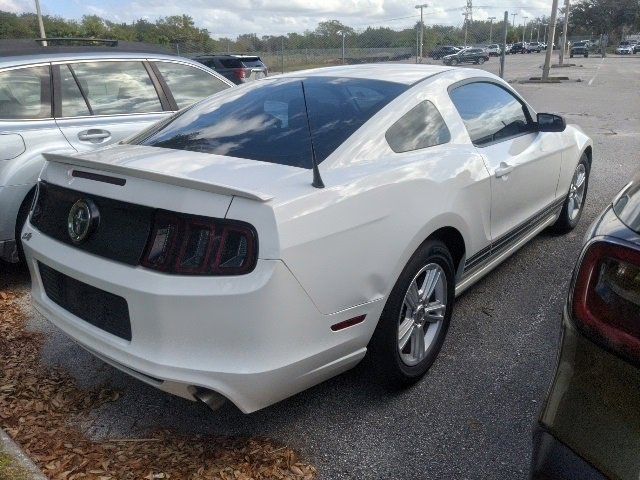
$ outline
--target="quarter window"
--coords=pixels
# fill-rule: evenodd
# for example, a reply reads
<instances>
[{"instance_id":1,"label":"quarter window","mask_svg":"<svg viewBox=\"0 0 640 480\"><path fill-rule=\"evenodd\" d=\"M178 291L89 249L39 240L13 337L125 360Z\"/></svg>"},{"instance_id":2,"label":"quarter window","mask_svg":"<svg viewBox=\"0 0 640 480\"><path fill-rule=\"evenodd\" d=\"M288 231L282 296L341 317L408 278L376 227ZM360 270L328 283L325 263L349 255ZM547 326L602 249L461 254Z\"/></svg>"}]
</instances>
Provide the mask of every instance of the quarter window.
<instances>
[{"instance_id":1,"label":"quarter window","mask_svg":"<svg viewBox=\"0 0 640 480\"><path fill-rule=\"evenodd\" d=\"M94 115L106 115L159 112L163 110L157 93L146 70L141 62L133 61L124 61L122 62L91 62L70 64L69 68L75 75Z\"/></svg>"},{"instance_id":2,"label":"quarter window","mask_svg":"<svg viewBox=\"0 0 640 480\"><path fill-rule=\"evenodd\" d=\"M450 133L442 117L436 107L429 101L423 101L412 109L392 125L385 134L387 141L394 152L398 153L416 150L446 143L450 141Z\"/></svg>"},{"instance_id":3,"label":"quarter window","mask_svg":"<svg viewBox=\"0 0 640 480\"><path fill-rule=\"evenodd\" d=\"M216 77L198 68L182 64L167 62L156 62L155 65L169 87L178 107L183 108L227 88L228 85Z\"/></svg>"},{"instance_id":4,"label":"quarter window","mask_svg":"<svg viewBox=\"0 0 640 480\"><path fill-rule=\"evenodd\" d=\"M478 146L482 146L532 131L533 124L524 104L512 94L500 86L486 82L475 82L457 87L451 93L451 98L463 120L473 143Z\"/></svg>"},{"instance_id":5,"label":"quarter window","mask_svg":"<svg viewBox=\"0 0 640 480\"><path fill-rule=\"evenodd\" d=\"M9 70L4 72L0 72L0 119L38 119L51 117L50 84L49 66L39 66Z\"/></svg>"}]
</instances>

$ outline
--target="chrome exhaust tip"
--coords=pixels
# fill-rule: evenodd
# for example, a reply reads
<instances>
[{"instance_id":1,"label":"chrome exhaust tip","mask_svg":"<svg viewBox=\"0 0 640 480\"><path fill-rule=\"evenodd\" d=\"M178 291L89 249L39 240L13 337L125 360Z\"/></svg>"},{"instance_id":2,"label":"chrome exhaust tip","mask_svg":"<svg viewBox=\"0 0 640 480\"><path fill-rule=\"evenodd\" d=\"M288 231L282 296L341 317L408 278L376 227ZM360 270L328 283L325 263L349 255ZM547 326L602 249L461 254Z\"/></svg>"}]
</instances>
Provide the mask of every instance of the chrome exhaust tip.
<instances>
[{"instance_id":1,"label":"chrome exhaust tip","mask_svg":"<svg viewBox=\"0 0 640 480\"><path fill-rule=\"evenodd\" d=\"M213 411L215 411L222 407L226 401L225 397L211 390L201 388L197 388L195 391L194 396L196 399L205 404Z\"/></svg>"}]
</instances>

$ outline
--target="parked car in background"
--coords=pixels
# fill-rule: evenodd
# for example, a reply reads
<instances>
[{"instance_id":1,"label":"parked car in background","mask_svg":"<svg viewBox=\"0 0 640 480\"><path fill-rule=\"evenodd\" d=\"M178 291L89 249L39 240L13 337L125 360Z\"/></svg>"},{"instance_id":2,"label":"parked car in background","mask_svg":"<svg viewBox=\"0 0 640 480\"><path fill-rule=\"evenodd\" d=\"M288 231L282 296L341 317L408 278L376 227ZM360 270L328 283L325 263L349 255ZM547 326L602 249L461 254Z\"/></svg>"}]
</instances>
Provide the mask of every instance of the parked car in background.
<instances>
[{"instance_id":1,"label":"parked car in background","mask_svg":"<svg viewBox=\"0 0 640 480\"><path fill-rule=\"evenodd\" d=\"M439 60L445 56L457 53L460 49L454 46L437 46L431 53L431 58L435 60Z\"/></svg>"},{"instance_id":2,"label":"parked car in background","mask_svg":"<svg viewBox=\"0 0 640 480\"><path fill-rule=\"evenodd\" d=\"M195 60L205 65L236 84L246 83L268 76L268 68L262 61L260 57L251 55L231 54L218 54L214 55L205 55L194 57Z\"/></svg>"},{"instance_id":3,"label":"parked car in background","mask_svg":"<svg viewBox=\"0 0 640 480\"><path fill-rule=\"evenodd\" d=\"M635 52L635 46L628 41L622 41L616 49L616 53L620 55L625 55L634 54Z\"/></svg>"},{"instance_id":4,"label":"parked car in background","mask_svg":"<svg viewBox=\"0 0 640 480\"><path fill-rule=\"evenodd\" d=\"M260 409L353 367L369 352L378 378L397 388L418 382L434 362L446 336L456 297L548 226L565 233L577 225L586 191L582 186L591 161L592 139L557 115L536 113L508 83L485 70L391 63L311 69L250 83L217 94L112 148L74 155L49 153L35 203L23 232L32 282L32 298L37 310L95 355L154 387L218 407L226 397L246 413Z\"/></svg>"},{"instance_id":5,"label":"parked car in background","mask_svg":"<svg viewBox=\"0 0 640 480\"><path fill-rule=\"evenodd\" d=\"M575 43L570 47L570 58L573 58L575 56L582 56L588 59L589 53L589 42L583 41L579 41Z\"/></svg>"},{"instance_id":6,"label":"parked car in background","mask_svg":"<svg viewBox=\"0 0 640 480\"><path fill-rule=\"evenodd\" d=\"M531 53L528 47L527 43L519 42L512 45L510 53L515 54L521 53L519 54Z\"/></svg>"},{"instance_id":7,"label":"parked car in background","mask_svg":"<svg viewBox=\"0 0 640 480\"><path fill-rule=\"evenodd\" d=\"M534 447L531 476L533 480L562 479L637 479L640 469L640 367L640 172L591 226L574 272L569 295L562 319L562 338L555 376L534 434Z\"/></svg>"},{"instance_id":8,"label":"parked car in background","mask_svg":"<svg viewBox=\"0 0 640 480\"><path fill-rule=\"evenodd\" d=\"M500 56L502 51L501 46L497 44L490 44L485 47L485 51L490 55L488 56Z\"/></svg>"},{"instance_id":9,"label":"parked car in background","mask_svg":"<svg viewBox=\"0 0 640 480\"><path fill-rule=\"evenodd\" d=\"M464 63L482 64L490 59L489 55L483 48L467 48L454 54L443 57L443 63L446 65L456 65Z\"/></svg>"},{"instance_id":10,"label":"parked car in background","mask_svg":"<svg viewBox=\"0 0 640 480\"><path fill-rule=\"evenodd\" d=\"M0 213L0 259L11 262L17 262L21 254L19 233L26 218L35 189L36 180L44 162L43 152L73 153L91 151L117 142L193 103L234 85L203 65L188 59L141 50L136 52L118 47L81 47L13 45L6 50L0 42Z\"/></svg>"},{"instance_id":11,"label":"parked car in background","mask_svg":"<svg viewBox=\"0 0 640 480\"><path fill-rule=\"evenodd\" d=\"M543 46L540 42L534 41L531 42L527 44L528 51L530 52L534 52L539 53L543 50Z\"/></svg>"}]
</instances>

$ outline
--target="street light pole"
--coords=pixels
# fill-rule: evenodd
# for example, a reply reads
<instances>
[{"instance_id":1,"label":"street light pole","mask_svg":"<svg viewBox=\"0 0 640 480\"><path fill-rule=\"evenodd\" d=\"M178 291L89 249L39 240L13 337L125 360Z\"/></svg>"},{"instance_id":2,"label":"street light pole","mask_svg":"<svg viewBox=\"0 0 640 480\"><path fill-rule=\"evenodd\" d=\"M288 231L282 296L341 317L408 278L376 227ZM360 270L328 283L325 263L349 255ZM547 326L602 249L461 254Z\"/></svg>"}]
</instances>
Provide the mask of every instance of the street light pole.
<instances>
[{"instance_id":1,"label":"street light pole","mask_svg":"<svg viewBox=\"0 0 640 480\"><path fill-rule=\"evenodd\" d=\"M35 0L36 9L39 28L41 38L46 38L41 11L40 4L39 0ZM41 46L46 46L49 44L45 41L43 41Z\"/></svg>"},{"instance_id":2,"label":"street light pole","mask_svg":"<svg viewBox=\"0 0 640 480\"><path fill-rule=\"evenodd\" d=\"M529 43L533 42L532 41L533 27L533 24L530 29L530 41Z\"/></svg>"},{"instance_id":3,"label":"street light pole","mask_svg":"<svg viewBox=\"0 0 640 480\"><path fill-rule=\"evenodd\" d=\"M569 13L570 5L570 0L565 0L565 7L564 18L563 33L561 49L559 61L559 65L563 65L564 61L565 52L567 44L568 26Z\"/></svg>"},{"instance_id":4,"label":"street light pole","mask_svg":"<svg viewBox=\"0 0 640 480\"><path fill-rule=\"evenodd\" d=\"M543 41L547 44L548 44L547 33L548 28L548 24L544 24L545 29L544 38L543 36Z\"/></svg>"},{"instance_id":5,"label":"street light pole","mask_svg":"<svg viewBox=\"0 0 640 480\"><path fill-rule=\"evenodd\" d=\"M428 6L425 2L425 4L416 5L415 7L416 9L420 9L420 29L419 50L419 55L421 59L423 56L423 47L424 31L423 10L423 9L428 7Z\"/></svg>"},{"instance_id":6,"label":"street light pole","mask_svg":"<svg viewBox=\"0 0 640 480\"><path fill-rule=\"evenodd\" d=\"M490 33L489 44L493 43L492 42L492 37L493 25L493 21L497 18L495 17L489 17L490 23Z\"/></svg>"},{"instance_id":7,"label":"street light pole","mask_svg":"<svg viewBox=\"0 0 640 480\"><path fill-rule=\"evenodd\" d=\"M515 28L515 17L519 14L515 13L513 13L511 14L513 18L512 19L512 28Z\"/></svg>"},{"instance_id":8,"label":"street light pole","mask_svg":"<svg viewBox=\"0 0 640 480\"><path fill-rule=\"evenodd\" d=\"M553 0L552 5L552 9L550 21L550 29L548 43L546 51L545 59L545 63L543 69L542 81L547 81L549 77L553 47L555 39L555 33L557 22L557 18L558 0Z\"/></svg>"},{"instance_id":9,"label":"street light pole","mask_svg":"<svg viewBox=\"0 0 640 480\"><path fill-rule=\"evenodd\" d=\"M523 46L524 48L526 29L527 24L526 22L529 17L525 16L523 18L523 27L522 40Z\"/></svg>"}]
</instances>

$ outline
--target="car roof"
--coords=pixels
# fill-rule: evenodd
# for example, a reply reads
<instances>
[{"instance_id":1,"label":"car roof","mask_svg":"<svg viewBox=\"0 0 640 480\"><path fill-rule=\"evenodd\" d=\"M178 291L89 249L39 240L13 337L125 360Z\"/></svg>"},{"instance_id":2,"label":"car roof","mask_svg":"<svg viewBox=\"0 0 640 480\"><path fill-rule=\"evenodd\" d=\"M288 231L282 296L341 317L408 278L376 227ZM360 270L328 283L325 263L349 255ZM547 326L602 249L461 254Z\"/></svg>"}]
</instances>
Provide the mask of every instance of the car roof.
<instances>
[{"instance_id":1,"label":"car roof","mask_svg":"<svg viewBox=\"0 0 640 480\"><path fill-rule=\"evenodd\" d=\"M32 53L22 51L13 53L13 55L4 55L4 53L0 48L0 68L32 64L37 63L82 60L123 59L131 59L150 58L158 60L179 60L186 63L199 64L188 58L168 54L142 50L138 51L129 51L120 49L116 49L84 47L42 47L42 49Z\"/></svg>"},{"instance_id":2,"label":"car roof","mask_svg":"<svg viewBox=\"0 0 640 480\"><path fill-rule=\"evenodd\" d=\"M246 58L260 58L259 55L241 54L226 53L224 54L211 54L199 55L192 58L197 59L203 59L224 58L237 58L241 59Z\"/></svg>"},{"instance_id":3,"label":"car roof","mask_svg":"<svg viewBox=\"0 0 640 480\"><path fill-rule=\"evenodd\" d=\"M411 85L431 76L451 70L453 68L444 66L395 63L381 63L379 64L367 64L351 65L327 67L293 72L281 75L278 77L336 77L349 78L372 79L380 80Z\"/></svg>"},{"instance_id":4,"label":"car roof","mask_svg":"<svg viewBox=\"0 0 640 480\"><path fill-rule=\"evenodd\" d=\"M42 62L62 62L72 60L93 60L139 58L149 58L171 60L181 60L190 63L195 63L187 58L172 55L165 49L159 46L150 45L132 42L119 42L119 47L97 46L52 46L44 47L31 42L9 41L0 41L0 68L3 68Z\"/></svg>"}]
</instances>

